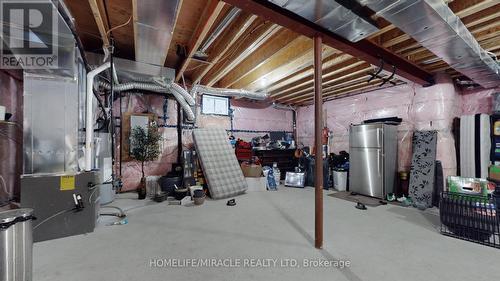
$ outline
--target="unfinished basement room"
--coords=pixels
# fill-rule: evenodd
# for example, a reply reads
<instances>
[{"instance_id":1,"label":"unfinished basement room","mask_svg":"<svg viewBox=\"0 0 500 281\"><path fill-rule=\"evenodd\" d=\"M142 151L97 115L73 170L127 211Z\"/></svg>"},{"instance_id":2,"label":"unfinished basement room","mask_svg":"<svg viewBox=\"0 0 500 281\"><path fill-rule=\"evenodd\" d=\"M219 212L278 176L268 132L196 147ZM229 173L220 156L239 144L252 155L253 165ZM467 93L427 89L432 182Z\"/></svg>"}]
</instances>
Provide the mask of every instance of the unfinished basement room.
<instances>
[{"instance_id":1,"label":"unfinished basement room","mask_svg":"<svg viewBox=\"0 0 500 281\"><path fill-rule=\"evenodd\" d=\"M203 281L207 280L416 281L492 281L500 278L500 0L0 0L0 281L129 281L146 280Z\"/></svg>"}]
</instances>

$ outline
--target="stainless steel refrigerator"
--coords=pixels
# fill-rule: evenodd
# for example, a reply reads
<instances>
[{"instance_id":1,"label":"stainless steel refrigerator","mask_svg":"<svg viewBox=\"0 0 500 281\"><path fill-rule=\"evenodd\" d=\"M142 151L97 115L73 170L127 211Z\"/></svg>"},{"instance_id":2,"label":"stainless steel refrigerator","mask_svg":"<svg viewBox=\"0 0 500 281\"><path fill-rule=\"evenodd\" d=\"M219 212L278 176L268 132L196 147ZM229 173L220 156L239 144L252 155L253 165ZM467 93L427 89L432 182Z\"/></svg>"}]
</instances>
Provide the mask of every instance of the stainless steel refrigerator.
<instances>
[{"instance_id":1,"label":"stainless steel refrigerator","mask_svg":"<svg viewBox=\"0 0 500 281\"><path fill-rule=\"evenodd\" d=\"M368 196L385 199L386 195L394 192L395 182L397 171L397 126L389 125L378 123L373 124L351 125L350 130L350 152L349 187L349 191Z\"/></svg>"}]
</instances>

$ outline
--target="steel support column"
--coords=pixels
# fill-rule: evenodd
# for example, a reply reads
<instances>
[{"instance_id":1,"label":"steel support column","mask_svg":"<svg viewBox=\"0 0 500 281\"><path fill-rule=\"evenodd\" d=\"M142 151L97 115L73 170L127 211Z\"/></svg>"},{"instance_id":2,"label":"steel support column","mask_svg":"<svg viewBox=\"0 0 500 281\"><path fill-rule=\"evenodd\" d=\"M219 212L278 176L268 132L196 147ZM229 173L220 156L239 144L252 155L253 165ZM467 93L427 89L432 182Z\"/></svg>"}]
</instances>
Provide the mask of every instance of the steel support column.
<instances>
[{"instance_id":1,"label":"steel support column","mask_svg":"<svg viewBox=\"0 0 500 281\"><path fill-rule=\"evenodd\" d=\"M323 242L323 155L322 150L323 110L322 85L322 37L316 35L314 38L314 99L315 121L315 201L315 247L319 249L322 248Z\"/></svg>"}]
</instances>

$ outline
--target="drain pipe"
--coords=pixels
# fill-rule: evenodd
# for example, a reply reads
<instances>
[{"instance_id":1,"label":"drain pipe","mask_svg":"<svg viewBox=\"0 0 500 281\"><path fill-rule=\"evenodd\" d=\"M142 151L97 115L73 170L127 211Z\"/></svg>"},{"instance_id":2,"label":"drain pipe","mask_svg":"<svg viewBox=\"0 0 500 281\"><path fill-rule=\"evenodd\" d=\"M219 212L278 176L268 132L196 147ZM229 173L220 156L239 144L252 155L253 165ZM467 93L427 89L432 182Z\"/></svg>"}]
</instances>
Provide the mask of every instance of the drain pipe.
<instances>
[{"instance_id":1,"label":"drain pipe","mask_svg":"<svg viewBox=\"0 0 500 281\"><path fill-rule=\"evenodd\" d=\"M275 102L273 102L272 105L274 109L289 111L293 112L292 113L292 120L293 136L296 143L298 143L297 126L296 117L297 119L297 108L293 106L289 105L280 104Z\"/></svg>"},{"instance_id":2,"label":"drain pipe","mask_svg":"<svg viewBox=\"0 0 500 281\"><path fill-rule=\"evenodd\" d=\"M87 74L86 102L86 129L85 152L85 171L89 171L92 170L92 161L93 139L93 122L94 124L93 115L93 100L94 96L93 92L94 80L95 76L107 69L111 67L111 62L107 62L102 65L91 71Z\"/></svg>"}]
</instances>

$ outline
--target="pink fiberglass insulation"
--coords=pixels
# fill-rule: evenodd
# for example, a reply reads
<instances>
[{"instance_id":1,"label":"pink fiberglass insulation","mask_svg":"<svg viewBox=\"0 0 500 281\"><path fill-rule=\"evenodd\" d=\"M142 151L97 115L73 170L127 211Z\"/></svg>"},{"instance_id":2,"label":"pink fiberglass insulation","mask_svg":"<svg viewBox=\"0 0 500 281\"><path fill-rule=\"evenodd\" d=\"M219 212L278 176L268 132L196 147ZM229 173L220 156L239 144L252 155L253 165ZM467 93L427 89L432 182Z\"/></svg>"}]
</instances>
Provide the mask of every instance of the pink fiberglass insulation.
<instances>
[{"instance_id":1,"label":"pink fiberglass insulation","mask_svg":"<svg viewBox=\"0 0 500 281\"><path fill-rule=\"evenodd\" d=\"M11 71L0 70L0 105L7 107L5 112L13 114L9 121L17 123L22 126L23 120L23 109L22 105L23 101L23 92L22 71L10 70Z\"/></svg>"},{"instance_id":2,"label":"pink fiberglass insulation","mask_svg":"<svg viewBox=\"0 0 500 281\"><path fill-rule=\"evenodd\" d=\"M5 71L0 69L0 105L5 106L7 113L11 113L12 117L6 122L1 121L0 132L0 205L13 199L19 200L20 194L20 175L22 174L23 158L22 148L23 109L22 105L23 99L23 76L22 71L14 70Z\"/></svg>"},{"instance_id":3,"label":"pink fiberglass insulation","mask_svg":"<svg viewBox=\"0 0 500 281\"><path fill-rule=\"evenodd\" d=\"M438 83L434 86L424 88L412 85L403 85L347 97L325 102L324 107L327 117L327 126L333 133L333 146L330 150L336 153L342 150L349 150L349 125L354 124L360 124L363 120L397 116L404 120L398 128L399 145L398 146L399 170L409 170L412 154L412 135L414 130L438 130L437 159L442 161L445 175L456 174L456 164L454 144L454 140L451 134L451 126L453 118L461 114L460 99L451 80L444 77L437 77ZM299 107L297 125L299 143L312 146L314 134L314 121L313 106Z\"/></svg>"},{"instance_id":4,"label":"pink fiberglass insulation","mask_svg":"<svg viewBox=\"0 0 500 281\"><path fill-rule=\"evenodd\" d=\"M492 113L493 101L493 94L500 92L500 88L495 89L479 90L468 90L462 91L461 100L461 105L462 115L470 115L479 113L490 114Z\"/></svg>"},{"instance_id":5,"label":"pink fiberglass insulation","mask_svg":"<svg viewBox=\"0 0 500 281\"><path fill-rule=\"evenodd\" d=\"M233 125L235 130L264 131L292 131L292 112L274 109L267 104L239 101L241 100L231 100L231 106L234 110L234 118ZM147 175L164 175L171 170L172 163L177 162L177 131L175 127L164 127L160 129L164 139L161 145L162 153L160 159L151 162L147 164L145 169ZM130 94L122 99L122 107L123 113L130 112L134 112L139 113L144 112L153 113L159 117L158 122L159 125L165 125L162 119L163 111L164 97L159 95ZM134 161L122 163L122 178L124 185L122 190L126 191L136 189L139 183L141 175L139 162ZM196 126L201 128L220 127L230 130L230 118L223 116L204 115L200 113L200 108L198 105ZM177 123L177 105L175 100L169 98L167 113L168 113L167 126L175 126ZM249 141L254 137L264 135L264 132L236 132L233 136ZM193 145L191 129L184 129L182 139L184 148L191 148ZM119 103L117 102L114 109L115 113L119 112ZM119 144L119 140L117 140L117 147ZM119 154L120 149L116 148Z\"/></svg>"}]
</instances>

